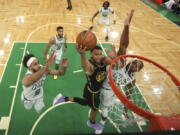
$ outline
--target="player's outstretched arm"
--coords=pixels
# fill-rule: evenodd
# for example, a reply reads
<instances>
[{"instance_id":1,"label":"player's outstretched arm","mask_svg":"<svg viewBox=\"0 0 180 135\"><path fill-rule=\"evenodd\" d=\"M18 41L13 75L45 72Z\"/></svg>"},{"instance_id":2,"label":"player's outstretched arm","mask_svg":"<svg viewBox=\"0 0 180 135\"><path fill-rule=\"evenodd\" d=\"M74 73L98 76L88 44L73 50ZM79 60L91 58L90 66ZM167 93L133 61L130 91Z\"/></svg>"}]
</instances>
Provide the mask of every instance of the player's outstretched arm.
<instances>
[{"instance_id":1,"label":"player's outstretched arm","mask_svg":"<svg viewBox=\"0 0 180 135\"><path fill-rule=\"evenodd\" d=\"M99 13L99 11L98 11L93 15L92 19L92 23L94 19Z\"/></svg>"},{"instance_id":2,"label":"player's outstretched arm","mask_svg":"<svg viewBox=\"0 0 180 135\"><path fill-rule=\"evenodd\" d=\"M35 72L32 74L30 74L26 75L22 81L22 84L25 86L29 86L36 82L42 77L45 72L46 74L47 68L48 67L42 67L39 71Z\"/></svg>"},{"instance_id":3,"label":"player's outstretched arm","mask_svg":"<svg viewBox=\"0 0 180 135\"><path fill-rule=\"evenodd\" d=\"M84 71L87 75L91 75L93 72L93 68L94 70L93 66L89 61L86 56L85 50L86 52L86 47L84 47L81 45L76 45L76 47L77 53L78 51L81 56L81 61L82 67Z\"/></svg>"},{"instance_id":4,"label":"player's outstretched arm","mask_svg":"<svg viewBox=\"0 0 180 135\"><path fill-rule=\"evenodd\" d=\"M62 65L61 63L62 69L60 70L50 70L49 68L48 73L48 74L53 75L64 75L68 66L68 60L69 59L65 58L63 59L62 60Z\"/></svg>"},{"instance_id":5,"label":"player's outstretched arm","mask_svg":"<svg viewBox=\"0 0 180 135\"><path fill-rule=\"evenodd\" d=\"M45 59L43 60L47 60L47 54L50 47L55 43L55 39L52 37L49 41L49 42L45 48L44 54L43 58Z\"/></svg>"},{"instance_id":6,"label":"player's outstretched arm","mask_svg":"<svg viewBox=\"0 0 180 135\"><path fill-rule=\"evenodd\" d=\"M129 43L129 26L134 13L134 12L133 8L130 12L131 13L127 13L127 17L125 19L124 24L124 28L120 38L120 45L117 53L118 57L120 55L125 55L126 53L127 48Z\"/></svg>"}]
</instances>

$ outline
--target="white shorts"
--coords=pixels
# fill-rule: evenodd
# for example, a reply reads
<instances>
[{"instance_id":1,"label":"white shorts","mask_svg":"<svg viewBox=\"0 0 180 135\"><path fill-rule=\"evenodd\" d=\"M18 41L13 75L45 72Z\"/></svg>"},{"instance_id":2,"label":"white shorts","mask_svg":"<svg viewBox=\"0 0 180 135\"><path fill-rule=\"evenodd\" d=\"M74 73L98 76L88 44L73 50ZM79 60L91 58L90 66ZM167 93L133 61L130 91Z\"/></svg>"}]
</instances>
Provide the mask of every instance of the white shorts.
<instances>
[{"instance_id":1,"label":"white shorts","mask_svg":"<svg viewBox=\"0 0 180 135\"><path fill-rule=\"evenodd\" d=\"M40 113L42 109L45 105L43 101L43 96L39 98L32 100L28 100L24 98L23 93L21 96L21 101L23 102L24 106L27 110L29 110L34 106L35 109L37 113Z\"/></svg>"},{"instance_id":2,"label":"white shorts","mask_svg":"<svg viewBox=\"0 0 180 135\"><path fill-rule=\"evenodd\" d=\"M60 64L61 58L62 58L63 50L62 52L63 49L62 48L58 50L53 51L55 50L51 50L51 53L54 53L55 59L55 64Z\"/></svg>"},{"instance_id":3,"label":"white shorts","mask_svg":"<svg viewBox=\"0 0 180 135\"><path fill-rule=\"evenodd\" d=\"M114 94L113 90L109 90L101 89L101 101L102 105L106 107L110 107L113 103L115 98L115 94Z\"/></svg>"},{"instance_id":4,"label":"white shorts","mask_svg":"<svg viewBox=\"0 0 180 135\"><path fill-rule=\"evenodd\" d=\"M110 25L110 18L109 17L105 17L101 16L100 18L99 16L98 23L99 24L105 23L106 25Z\"/></svg>"}]
</instances>

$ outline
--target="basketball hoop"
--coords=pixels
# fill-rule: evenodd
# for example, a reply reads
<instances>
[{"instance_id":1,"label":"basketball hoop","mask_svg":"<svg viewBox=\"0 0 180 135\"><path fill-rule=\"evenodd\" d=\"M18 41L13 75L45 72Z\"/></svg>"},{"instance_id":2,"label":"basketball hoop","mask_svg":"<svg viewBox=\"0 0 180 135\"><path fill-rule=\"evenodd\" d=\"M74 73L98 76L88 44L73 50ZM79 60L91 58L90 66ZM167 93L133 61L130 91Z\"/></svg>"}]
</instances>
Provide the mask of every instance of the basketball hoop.
<instances>
[{"instance_id":1,"label":"basketball hoop","mask_svg":"<svg viewBox=\"0 0 180 135\"><path fill-rule=\"evenodd\" d=\"M134 112L139 115L149 120L151 124L150 129L154 131L157 130L176 130L180 129L180 101L179 103L180 97L180 81L170 72L164 67L161 65L149 59L145 58L141 56L133 55L121 55L123 56L116 57L111 63L109 70L109 75L110 85L116 95L121 101L124 105L126 107ZM152 112L142 107L141 104L136 103L136 99L130 98L132 99L128 99L121 88L117 85L116 80L117 79L113 77L113 65L117 62L123 58L124 60L124 58L128 61L130 61L134 59L138 59L142 61L143 61L144 65L143 71L144 72L140 71L139 75L140 77L135 80L140 81L135 84L139 84L139 87L147 89L147 91L141 93L146 97L147 95L147 101L150 102L150 107L153 107ZM145 73L149 75L148 80L144 81L143 75L145 75L142 73ZM172 102L172 107L170 104L170 109L166 109L166 104L170 102ZM156 102L154 98L159 96L162 100ZM159 88L154 89L154 91L152 90L152 86L158 86ZM152 93L157 90L160 94L154 93ZM152 77L155 77L155 81L153 81ZM161 103L164 100L165 104ZM154 76L154 74L157 74L157 76ZM158 85L157 82L161 82ZM170 95L171 92L173 96ZM160 105L157 104L160 103Z\"/></svg>"}]
</instances>

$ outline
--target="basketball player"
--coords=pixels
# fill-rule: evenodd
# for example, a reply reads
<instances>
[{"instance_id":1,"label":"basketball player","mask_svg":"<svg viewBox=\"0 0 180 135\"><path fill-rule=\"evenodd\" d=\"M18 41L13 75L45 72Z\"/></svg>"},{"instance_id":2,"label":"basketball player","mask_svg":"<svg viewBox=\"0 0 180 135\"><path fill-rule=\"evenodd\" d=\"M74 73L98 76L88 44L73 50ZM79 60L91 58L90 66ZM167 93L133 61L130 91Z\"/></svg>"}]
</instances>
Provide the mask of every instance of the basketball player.
<instances>
[{"instance_id":1,"label":"basketball player","mask_svg":"<svg viewBox=\"0 0 180 135\"><path fill-rule=\"evenodd\" d=\"M44 56L45 61L47 58L47 54L49 49L50 49L50 53L53 53L55 56L55 69L57 70L59 69L59 65L62 57L63 51L66 51L67 47L66 41L67 39L65 35L63 33L63 28L62 26L58 26L56 30L57 30L57 34L50 39L48 44L45 49ZM54 79L56 79L59 77L56 75L55 74ZM65 46L65 50L64 48Z\"/></svg>"},{"instance_id":2,"label":"basketball player","mask_svg":"<svg viewBox=\"0 0 180 135\"><path fill-rule=\"evenodd\" d=\"M101 130L102 126L101 124L97 123L96 122L96 115L97 115L100 102L100 98L99 97L100 93L100 89L102 86L102 84L106 76L106 68L107 64L109 64L111 60L109 57L103 57L102 54L102 48L99 46L97 46L91 50L91 59L89 60L87 59L85 51L86 49L86 47L83 48L82 46L76 45L77 51L80 53L81 57L82 66L86 75L87 79L87 83L85 85L84 89L83 98L73 97L65 97L60 94L56 95L58 96L54 98L53 105L66 101L69 101L78 103L82 105L88 105L91 109L90 116L90 120L86 122L88 126L97 130Z\"/></svg>"},{"instance_id":3,"label":"basketball player","mask_svg":"<svg viewBox=\"0 0 180 135\"><path fill-rule=\"evenodd\" d=\"M72 10L72 5L71 0L67 0L68 5L67 10Z\"/></svg>"},{"instance_id":4,"label":"basketball player","mask_svg":"<svg viewBox=\"0 0 180 135\"><path fill-rule=\"evenodd\" d=\"M110 6L110 3L107 1L106 0L103 4L103 8L102 6L94 15L92 19L92 23L94 19L100 12L101 15L98 20L97 24L94 25L89 28L90 30L94 29L92 28L99 24L105 23L106 36L105 38L106 42L109 38L110 28L110 18L109 14L112 13L114 19L113 20L114 25L116 22L116 17L114 12L112 8L108 6Z\"/></svg>"},{"instance_id":5,"label":"basketball player","mask_svg":"<svg viewBox=\"0 0 180 135\"><path fill-rule=\"evenodd\" d=\"M23 103L25 108L28 110L32 108L34 106L35 109L37 113L40 113L42 109L45 105L44 106L43 95L43 91L44 93L43 86L47 74L56 75L62 75L65 73L67 66L68 62L65 58L62 62L62 69L60 70L50 70L49 67L53 62L53 55L51 55L47 62L45 66L40 65L38 60L33 54L29 54L25 56L23 60L23 65L28 69L23 80L22 81L23 87L23 91L21 97L21 99Z\"/></svg>"},{"instance_id":6,"label":"basketball player","mask_svg":"<svg viewBox=\"0 0 180 135\"><path fill-rule=\"evenodd\" d=\"M133 87L135 84L136 79L135 78L135 72L139 72L143 67L143 62L139 60L135 60L128 62L122 58L121 63L118 68L115 66L114 65L113 74L113 78L119 78L115 80L115 81L118 86L121 85L125 86L125 94L129 100L131 98L130 96L132 93ZM113 91L109 83L109 74L107 74L107 78L106 79L103 83L101 91L102 100L101 98L102 108L102 118L100 122L103 126L105 124L105 120L106 120L108 116L109 108L113 103L113 100L115 96ZM126 53L126 52L129 42L129 27L134 11L135 10L131 10L131 12L127 14L127 16L124 22L124 27L120 40L120 45L117 54L114 46L112 46L112 50L115 50L108 53L109 57L110 57L113 59L118 56L127 54ZM101 132L102 134L102 130L96 130L96 133L100 134ZM125 116L128 117L127 114L127 110L128 109L124 108L125 112ZM109 66L107 66L107 71L109 68Z\"/></svg>"}]
</instances>

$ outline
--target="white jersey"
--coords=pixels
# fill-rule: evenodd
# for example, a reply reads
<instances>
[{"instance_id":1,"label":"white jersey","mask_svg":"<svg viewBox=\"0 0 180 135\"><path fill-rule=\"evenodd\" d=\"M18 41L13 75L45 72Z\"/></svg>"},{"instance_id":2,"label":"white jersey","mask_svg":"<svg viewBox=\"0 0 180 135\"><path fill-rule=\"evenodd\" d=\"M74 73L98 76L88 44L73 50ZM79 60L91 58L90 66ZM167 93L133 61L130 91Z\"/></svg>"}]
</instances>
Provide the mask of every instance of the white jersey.
<instances>
[{"instance_id":1,"label":"white jersey","mask_svg":"<svg viewBox=\"0 0 180 135\"><path fill-rule=\"evenodd\" d=\"M103 8L105 7L101 7L99 10L99 13L101 13L101 16L104 17L109 18L109 13L112 13L113 11L114 10L110 7L109 7L106 9Z\"/></svg>"},{"instance_id":2,"label":"white jersey","mask_svg":"<svg viewBox=\"0 0 180 135\"><path fill-rule=\"evenodd\" d=\"M46 74L44 73L40 79L36 82L29 86L24 86L23 84L23 91L22 95L25 100L34 100L42 97L43 95L43 85L46 78ZM26 73L26 75L31 74L32 74L32 72L28 70Z\"/></svg>"},{"instance_id":3,"label":"white jersey","mask_svg":"<svg viewBox=\"0 0 180 135\"><path fill-rule=\"evenodd\" d=\"M134 73L130 75L127 73L126 67L128 63L126 61L126 65L123 67L119 69L113 69L113 77L117 86L123 85L124 86L125 86L131 83L135 80L135 75ZM109 84L109 72L106 79L103 83L102 88L106 90L110 90L112 89L110 85ZM109 66L107 66L107 71L109 68Z\"/></svg>"},{"instance_id":4,"label":"white jersey","mask_svg":"<svg viewBox=\"0 0 180 135\"><path fill-rule=\"evenodd\" d=\"M175 0L170 0L164 3L168 9L171 9L172 5L175 4Z\"/></svg>"},{"instance_id":5,"label":"white jersey","mask_svg":"<svg viewBox=\"0 0 180 135\"><path fill-rule=\"evenodd\" d=\"M56 34L54 37L55 40L55 44L52 45L51 50L52 51L54 51L62 49L64 44L65 44L66 40L66 38L63 34L63 37L59 39L59 37L58 39Z\"/></svg>"}]
</instances>

